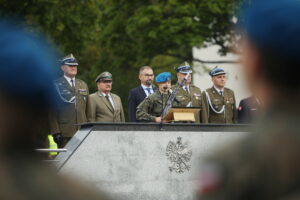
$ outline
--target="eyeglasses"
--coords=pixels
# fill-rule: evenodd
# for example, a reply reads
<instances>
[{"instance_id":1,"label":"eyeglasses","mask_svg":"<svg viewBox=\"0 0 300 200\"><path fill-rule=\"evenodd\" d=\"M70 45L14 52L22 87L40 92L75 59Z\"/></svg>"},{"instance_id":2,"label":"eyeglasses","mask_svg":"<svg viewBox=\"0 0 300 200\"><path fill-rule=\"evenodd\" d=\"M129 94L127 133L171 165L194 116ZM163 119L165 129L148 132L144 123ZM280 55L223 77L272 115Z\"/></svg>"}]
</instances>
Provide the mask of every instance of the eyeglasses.
<instances>
[{"instance_id":1,"label":"eyeglasses","mask_svg":"<svg viewBox=\"0 0 300 200\"><path fill-rule=\"evenodd\" d=\"M149 77L153 77L155 75L153 74L144 74L144 76Z\"/></svg>"}]
</instances>

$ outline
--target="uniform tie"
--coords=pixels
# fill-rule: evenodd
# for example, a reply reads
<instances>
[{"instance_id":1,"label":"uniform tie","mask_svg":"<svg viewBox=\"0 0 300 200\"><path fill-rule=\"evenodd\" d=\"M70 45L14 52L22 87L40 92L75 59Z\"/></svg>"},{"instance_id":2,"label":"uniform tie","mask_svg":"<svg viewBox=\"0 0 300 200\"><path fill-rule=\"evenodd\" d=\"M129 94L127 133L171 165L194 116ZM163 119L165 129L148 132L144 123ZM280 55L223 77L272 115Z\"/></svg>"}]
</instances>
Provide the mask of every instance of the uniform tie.
<instances>
[{"instance_id":1,"label":"uniform tie","mask_svg":"<svg viewBox=\"0 0 300 200\"><path fill-rule=\"evenodd\" d=\"M75 88L74 81L75 80L71 79L71 87L74 89Z\"/></svg>"},{"instance_id":2,"label":"uniform tie","mask_svg":"<svg viewBox=\"0 0 300 200\"><path fill-rule=\"evenodd\" d=\"M105 95L105 97L111 107L114 109L114 108L109 98L109 95Z\"/></svg>"},{"instance_id":3,"label":"uniform tie","mask_svg":"<svg viewBox=\"0 0 300 200\"><path fill-rule=\"evenodd\" d=\"M220 95L223 96L223 91L220 91Z\"/></svg>"}]
</instances>

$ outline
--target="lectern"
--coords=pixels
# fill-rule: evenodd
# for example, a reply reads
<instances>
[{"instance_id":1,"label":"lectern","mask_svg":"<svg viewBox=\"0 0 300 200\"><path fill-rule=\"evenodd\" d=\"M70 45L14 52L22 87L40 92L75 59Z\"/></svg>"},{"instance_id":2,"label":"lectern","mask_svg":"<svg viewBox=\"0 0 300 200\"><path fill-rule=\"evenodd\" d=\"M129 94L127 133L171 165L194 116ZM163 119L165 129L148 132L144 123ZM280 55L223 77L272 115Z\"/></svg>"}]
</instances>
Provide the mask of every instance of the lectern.
<instances>
[{"instance_id":1,"label":"lectern","mask_svg":"<svg viewBox=\"0 0 300 200\"><path fill-rule=\"evenodd\" d=\"M200 109L198 108L193 108L186 107L182 108L172 108L163 119L164 120L167 122L195 122L196 120L195 116L196 114L200 115L199 114Z\"/></svg>"}]
</instances>

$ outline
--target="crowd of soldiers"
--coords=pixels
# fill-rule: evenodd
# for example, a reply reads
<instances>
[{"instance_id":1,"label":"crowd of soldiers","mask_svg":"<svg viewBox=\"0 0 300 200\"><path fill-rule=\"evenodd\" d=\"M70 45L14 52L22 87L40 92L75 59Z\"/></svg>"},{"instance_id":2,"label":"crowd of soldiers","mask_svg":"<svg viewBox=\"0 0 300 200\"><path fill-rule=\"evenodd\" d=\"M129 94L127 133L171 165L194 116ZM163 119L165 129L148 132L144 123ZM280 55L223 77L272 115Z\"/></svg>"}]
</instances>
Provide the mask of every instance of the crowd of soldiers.
<instances>
[{"instance_id":1,"label":"crowd of soldiers","mask_svg":"<svg viewBox=\"0 0 300 200\"><path fill-rule=\"evenodd\" d=\"M171 94L176 90L176 97L172 103L173 108L196 108L200 111L195 111L195 123L233 124L238 122L238 111L240 114L239 121L242 123L249 123L250 115L247 106L249 103L243 101L237 110L234 92L230 89L225 87L226 81L226 73L223 69L216 67L209 72L213 86L202 92L198 87L192 84L192 70L189 64L186 62L176 68L177 82L175 85L171 85L171 72L166 72L160 73L155 77L153 70L150 66L141 67L139 71L140 86L134 88L129 92L128 107L129 122L155 122L157 123L166 122L162 115L163 109L165 108ZM78 129L78 124L88 122L125 122L124 112L122 102L119 96L111 92L113 79L111 72L103 72L96 77L95 82L97 85L98 91L90 95L87 84L76 77L78 68L78 63L72 53L61 60L61 69L64 75L55 81L54 84L63 104L62 108L52 113L50 117L50 128L55 142L61 147L65 145L75 133ZM157 87L153 84L154 76ZM180 84L184 81L184 85Z\"/></svg>"}]
</instances>

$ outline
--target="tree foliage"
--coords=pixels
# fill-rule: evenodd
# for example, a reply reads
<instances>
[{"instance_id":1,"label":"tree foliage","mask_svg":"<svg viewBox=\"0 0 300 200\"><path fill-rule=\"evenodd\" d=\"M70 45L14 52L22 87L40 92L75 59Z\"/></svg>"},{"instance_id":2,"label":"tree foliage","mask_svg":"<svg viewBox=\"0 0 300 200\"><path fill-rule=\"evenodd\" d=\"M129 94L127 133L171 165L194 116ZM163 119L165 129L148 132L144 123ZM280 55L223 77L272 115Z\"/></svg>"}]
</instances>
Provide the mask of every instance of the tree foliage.
<instances>
[{"instance_id":1,"label":"tree foliage","mask_svg":"<svg viewBox=\"0 0 300 200\"><path fill-rule=\"evenodd\" d=\"M43 32L58 48L62 55L68 54L72 52L79 61L80 65L79 71L81 78L87 81L92 91L95 90L94 78L103 71L109 71L113 74L114 80L113 90L123 99L125 109L129 89L138 85L137 73L140 67L146 65L152 66L156 74L163 71L173 71L173 67L185 61L193 62L192 47L203 47L207 44L216 44L220 46L220 54L227 54L234 42L231 38L235 31L232 27L236 11L240 4L240 0L129 0L62 0L30 0L18 1L0 0L0 17L15 16L22 18L30 30Z\"/></svg>"}]
</instances>

